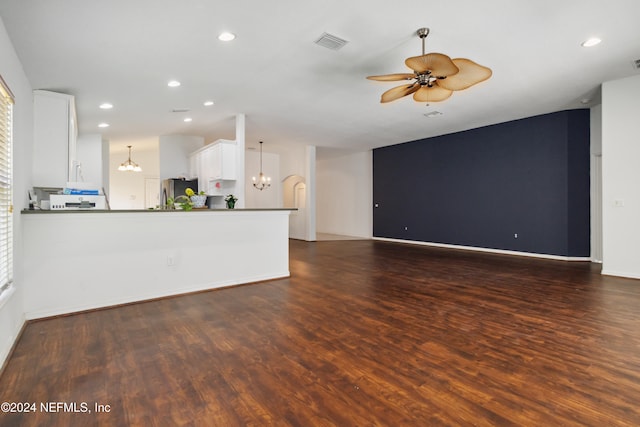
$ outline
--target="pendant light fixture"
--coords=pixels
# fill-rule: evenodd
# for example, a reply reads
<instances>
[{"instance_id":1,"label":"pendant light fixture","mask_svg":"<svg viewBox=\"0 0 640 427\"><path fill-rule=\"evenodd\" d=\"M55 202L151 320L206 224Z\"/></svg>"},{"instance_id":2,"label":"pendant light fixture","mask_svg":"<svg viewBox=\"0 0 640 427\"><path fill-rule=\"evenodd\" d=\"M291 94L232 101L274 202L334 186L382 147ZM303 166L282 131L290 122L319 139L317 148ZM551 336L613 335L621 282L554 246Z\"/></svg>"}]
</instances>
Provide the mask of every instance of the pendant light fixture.
<instances>
[{"instance_id":1,"label":"pendant light fixture","mask_svg":"<svg viewBox=\"0 0 640 427\"><path fill-rule=\"evenodd\" d=\"M122 163L121 164L118 168L119 171L126 171L141 172L142 168L136 163L131 160L131 151L132 145L127 145L129 151L128 160Z\"/></svg>"},{"instance_id":2,"label":"pendant light fixture","mask_svg":"<svg viewBox=\"0 0 640 427\"><path fill-rule=\"evenodd\" d=\"M262 147L263 141L260 141L260 172L258 178L252 176L253 185L255 188L261 191L271 186L271 178L264 175L262 168Z\"/></svg>"}]
</instances>

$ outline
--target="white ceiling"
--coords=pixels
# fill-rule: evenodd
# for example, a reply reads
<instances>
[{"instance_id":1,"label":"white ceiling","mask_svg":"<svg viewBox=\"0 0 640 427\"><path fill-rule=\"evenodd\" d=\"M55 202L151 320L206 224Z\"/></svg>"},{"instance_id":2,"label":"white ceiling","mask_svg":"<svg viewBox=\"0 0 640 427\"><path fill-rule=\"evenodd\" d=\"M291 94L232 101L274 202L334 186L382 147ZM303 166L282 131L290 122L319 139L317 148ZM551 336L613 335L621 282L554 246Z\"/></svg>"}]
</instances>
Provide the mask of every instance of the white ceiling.
<instances>
[{"instance_id":1,"label":"white ceiling","mask_svg":"<svg viewBox=\"0 0 640 427\"><path fill-rule=\"evenodd\" d=\"M639 0L430 0L321 0L238 0L226 2L209 0L0 0L0 14L33 88L69 93L76 97L80 133L102 133L107 140L145 138L166 134L202 135L209 141L220 138L234 139L236 113L246 113L246 138L248 147L263 139L264 148L297 144L359 150L389 145L554 111L587 107L599 102L599 86L602 82L639 74L632 61L640 58ZM378 103L382 92L400 83L366 81L368 75L408 71L403 59L421 54L421 44L414 32L422 26L432 29L426 43L427 51L471 59L494 70L492 78L465 91L457 92L447 101L426 106L407 97L385 105ZM324 31L349 41L339 52L313 44ZM225 29L238 35L234 42L222 43L216 36ZM580 42L597 35L604 42L590 49L581 47ZM99 110L98 105L108 100L116 106L110 111ZM183 82L179 89L166 87L171 78ZM436 109L444 115L429 119L423 115ZM96 126L101 122L111 123L105 132ZM204 107L202 103L211 98L216 106ZM172 109L190 109L189 113L174 113ZM182 121L187 115L194 119L190 124Z\"/></svg>"}]
</instances>

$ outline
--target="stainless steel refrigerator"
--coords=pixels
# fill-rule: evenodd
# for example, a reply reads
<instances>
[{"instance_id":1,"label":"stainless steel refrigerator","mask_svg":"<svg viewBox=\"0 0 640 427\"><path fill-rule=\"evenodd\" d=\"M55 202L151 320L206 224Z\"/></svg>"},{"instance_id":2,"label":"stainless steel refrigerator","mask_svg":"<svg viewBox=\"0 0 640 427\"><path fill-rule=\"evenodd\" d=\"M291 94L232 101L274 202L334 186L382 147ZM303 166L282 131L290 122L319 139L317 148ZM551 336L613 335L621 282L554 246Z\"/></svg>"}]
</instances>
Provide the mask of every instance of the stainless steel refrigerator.
<instances>
[{"instance_id":1,"label":"stainless steel refrigerator","mask_svg":"<svg viewBox=\"0 0 640 427\"><path fill-rule=\"evenodd\" d=\"M198 193L199 190L198 185L198 180L196 179L190 180L178 178L173 178L169 179L162 180L161 206L165 208L168 198L171 198L175 200L177 196L185 195L185 190L190 187L194 192Z\"/></svg>"}]
</instances>

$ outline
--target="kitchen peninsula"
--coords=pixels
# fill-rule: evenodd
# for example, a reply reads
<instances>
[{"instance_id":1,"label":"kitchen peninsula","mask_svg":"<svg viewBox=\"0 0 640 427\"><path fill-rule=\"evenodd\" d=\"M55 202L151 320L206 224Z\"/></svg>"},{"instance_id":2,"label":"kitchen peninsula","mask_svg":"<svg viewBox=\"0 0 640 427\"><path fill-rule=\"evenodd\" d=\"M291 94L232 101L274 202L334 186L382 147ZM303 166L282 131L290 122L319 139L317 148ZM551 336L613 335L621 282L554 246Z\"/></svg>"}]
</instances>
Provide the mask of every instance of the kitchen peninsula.
<instances>
[{"instance_id":1,"label":"kitchen peninsula","mask_svg":"<svg viewBox=\"0 0 640 427\"><path fill-rule=\"evenodd\" d=\"M290 209L206 209L187 212L178 210L44 211L23 211L22 227L24 262L25 309L27 320L192 292L289 276L288 228Z\"/></svg>"}]
</instances>

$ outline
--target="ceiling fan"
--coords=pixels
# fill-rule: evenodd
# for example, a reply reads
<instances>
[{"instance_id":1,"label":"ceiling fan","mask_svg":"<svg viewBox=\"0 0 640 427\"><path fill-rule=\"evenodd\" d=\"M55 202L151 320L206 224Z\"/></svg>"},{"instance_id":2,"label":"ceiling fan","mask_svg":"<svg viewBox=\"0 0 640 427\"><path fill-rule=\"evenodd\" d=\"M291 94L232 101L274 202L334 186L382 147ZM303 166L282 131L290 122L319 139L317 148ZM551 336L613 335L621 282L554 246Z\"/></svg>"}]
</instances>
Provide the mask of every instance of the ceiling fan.
<instances>
[{"instance_id":1,"label":"ceiling fan","mask_svg":"<svg viewBox=\"0 0 640 427\"><path fill-rule=\"evenodd\" d=\"M390 81L413 80L412 83L395 87L383 93L381 97L381 104L393 101L413 93L413 99L418 102L436 102L443 101L450 97L454 91L464 90L491 77L492 73L491 69L478 64L469 59L463 58L452 59L448 56L440 53L431 53L425 54L425 40L430 30L426 28L419 28L416 33L422 41L422 55L405 59L405 64L415 72L411 73L401 73L373 76L368 76L367 79L379 81Z\"/></svg>"}]
</instances>

